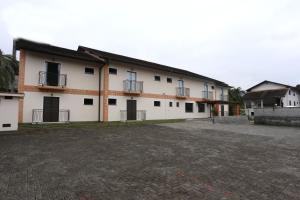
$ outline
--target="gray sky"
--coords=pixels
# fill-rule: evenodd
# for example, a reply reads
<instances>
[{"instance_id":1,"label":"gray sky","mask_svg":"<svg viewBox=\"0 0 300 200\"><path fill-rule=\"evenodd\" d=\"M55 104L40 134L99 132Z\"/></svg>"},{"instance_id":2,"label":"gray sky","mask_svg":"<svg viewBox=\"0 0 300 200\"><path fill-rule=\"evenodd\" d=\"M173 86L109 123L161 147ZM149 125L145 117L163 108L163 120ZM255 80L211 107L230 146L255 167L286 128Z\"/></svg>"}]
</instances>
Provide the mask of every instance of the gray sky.
<instances>
[{"instance_id":1,"label":"gray sky","mask_svg":"<svg viewBox=\"0 0 300 200\"><path fill-rule=\"evenodd\" d=\"M293 85L300 84L300 0L189 0L184 1L170 0L153 0L149 1L137 0L129 1L123 0L117 1L83 0L52 0L46 1L36 0L16 1L0 0L0 48L6 53L11 53L13 37L21 37L73 49L80 45L159 63L188 70L223 81L235 87L239 86L245 89L263 80L268 80Z\"/></svg>"}]
</instances>

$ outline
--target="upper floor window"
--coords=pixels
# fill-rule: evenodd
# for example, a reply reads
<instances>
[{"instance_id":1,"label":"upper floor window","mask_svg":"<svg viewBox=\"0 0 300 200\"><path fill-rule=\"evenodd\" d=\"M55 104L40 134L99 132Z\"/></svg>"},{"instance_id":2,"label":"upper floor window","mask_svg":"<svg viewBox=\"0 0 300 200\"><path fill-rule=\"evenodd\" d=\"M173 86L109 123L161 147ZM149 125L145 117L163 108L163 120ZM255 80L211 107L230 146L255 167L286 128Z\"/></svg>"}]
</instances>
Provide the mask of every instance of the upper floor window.
<instances>
[{"instance_id":1,"label":"upper floor window","mask_svg":"<svg viewBox=\"0 0 300 200\"><path fill-rule=\"evenodd\" d=\"M134 81L133 82L137 80L137 76L136 72L130 71L127 72L128 76L128 80L130 81Z\"/></svg>"},{"instance_id":2,"label":"upper floor window","mask_svg":"<svg viewBox=\"0 0 300 200\"><path fill-rule=\"evenodd\" d=\"M117 105L117 100L115 99L109 98L108 100L108 104L111 105Z\"/></svg>"},{"instance_id":3,"label":"upper floor window","mask_svg":"<svg viewBox=\"0 0 300 200\"><path fill-rule=\"evenodd\" d=\"M291 95L291 90L289 90L289 95Z\"/></svg>"},{"instance_id":4,"label":"upper floor window","mask_svg":"<svg viewBox=\"0 0 300 200\"><path fill-rule=\"evenodd\" d=\"M291 107L291 100L289 100L289 104Z\"/></svg>"},{"instance_id":5,"label":"upper floor window","mask_svg":"<svg viewBox=\"0 0 300 200\"><path fill-rule=\"evenodd\" d=\"M161 80L160 76L154 76L154 80L156 81L160 81Z\"/></svg>"},{"instance_id":6,"label":"upper floor window","mask_svg":"<svg viewBox=\"0 0 300 200\"><path fill-rule=\"evenodd\" d=\"M193 103L185 103L185 112L190 113L194 112L193 111Z\"/></svg>"},{"instance_id":7,"label":"upper floor window","mask_svg":"<svg viewBox=\"0 0 300 200\"><path fill-rule=\"evenodd\" d=\"M178 80L178 87L180 88L184 88L184 81L182 80Z\"/></svg>"},{"instance_id":8,"label":"upper floor window","mask_svg":"<svg viewBox=\"0 0 300 200\"><path fill-rule=\"evenodd\" d=\"M94 74L94 68L89 67L85 67L85 74Z\"/></svg>"},{"instance_id":9,"label":"upper floor window","mask_svg":"<svg viewBox=\"0 0 300 200\"><path fill-rule=\"evenodd\" d=\"M156 107L160 107L160 101L154 101L154 106Z\"/></svg>"},{"instance_id":10,"label":"upper floor window","mask_svg":"<svg viewBox=\"0 0 300 200\"><path fill-rule=\"evenodd\" d=\"M172 83L172 78L167 77L169 78L167 78L167 83Z\"/></svg>"},{"instance_id":11,"label":"upper floor window","mask_svg":"<svg viewBox=\"0 0 300 200\"><path fill-rule=\"evenodd\" d=\"M214 86L211 86L211 89L214 90Z\"/></svg>"},{"instance_id":12,"label":"upper floor window","mask_svg":"<svg viewBox=\"0 0 300 200\"><path fill-rule=\"evenodd\" d=\"M13 99L13 96L5 96L4 99Z\"/></svg>"},{"instance_id":13,"label":"upper floor window","mask_svg":"<svg viewBox=\"0 0 300 200\"><path fill-rule=\"evenodd\" d=\"M204 91L208 91L208 84L206 83L204 83Z\"/></svg>"},{"instance_id":14,"label":"upper floor window","mask_svg":"<svg viewBox=\"0 0 300 200\"><path fill-rule=\"evenodd\" d=\"M109 74L117 75L117 69L115 68L109 68Z\"/></svg>"}]
</instances>

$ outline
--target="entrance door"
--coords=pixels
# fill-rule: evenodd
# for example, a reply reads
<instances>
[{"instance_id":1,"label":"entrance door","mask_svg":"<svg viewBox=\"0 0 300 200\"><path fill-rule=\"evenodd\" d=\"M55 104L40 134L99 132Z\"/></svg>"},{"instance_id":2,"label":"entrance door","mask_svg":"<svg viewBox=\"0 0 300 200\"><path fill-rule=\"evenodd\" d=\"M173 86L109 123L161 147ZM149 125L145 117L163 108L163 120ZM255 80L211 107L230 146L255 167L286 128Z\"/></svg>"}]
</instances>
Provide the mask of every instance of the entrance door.
<instances>
[{"instance_id":1,"label":"entrance door","mask_svg":"<svg viewBox=\"0 0 300 200\"><path fill-rule=\"evenodd\" d=\"M59 120L59 97L44 97L43 114L43 122L58 122Z\"/></svg>"},{"instance_id":2,"label":"entrance door","mask_svg":"<svg viewBox=\"0 0 300 200\"><path fill-rule=\"evenodd\" d=\"M137 116L136 104L136 100L127 100L127 120L136 120Z\"/></svg>"},{"instance_id":3,"label":"entrance door","mask_svg":"<svg viewBox=\"0 0 300 200\"><path fill-rule=\"evenodd\" d=\"M224 105L221 105L221 116L224 116Z\"/></svg>"},{"instance_id":4,"label":"entrance door","mask_svg":"<svg viewBox=\"0 0 300 200\"><path fill-rule=\"evenodd\" d=\"M59 80L59 63L47 62L47 85L52 86L58 86Z\"/></svg>"}]
</instances>

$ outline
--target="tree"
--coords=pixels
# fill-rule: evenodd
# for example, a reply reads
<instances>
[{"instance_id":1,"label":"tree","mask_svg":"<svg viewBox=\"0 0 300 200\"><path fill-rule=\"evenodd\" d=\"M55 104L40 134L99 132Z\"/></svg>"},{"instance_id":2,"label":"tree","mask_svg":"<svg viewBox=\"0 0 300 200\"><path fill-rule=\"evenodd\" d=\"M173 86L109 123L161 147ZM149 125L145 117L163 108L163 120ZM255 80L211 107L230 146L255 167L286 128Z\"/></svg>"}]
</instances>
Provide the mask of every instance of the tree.
<instances>
[{"instance_id":1,"label":"tree","mask_svg":"<svg viewBox=\"0 0 300 200\"><path fill-rule=\"evenodd\" d=\"M15 81L15 75L19 74L18 73L18 68L19 64L17 60L11 55L4 55L0 49L0 91L9 91L13 90L13 86Z\"/></svg>"},{"instance_id":2,"label":"tree","mask_svg":"<svg viewBox=\"0 0 300 200\"><path fill-rule=\"evenodd\" d=\"M237 103L241 105L245 104L244 103L243 98L242 99L243 94L244 94L246 93L242 90L241 89L240 87L236 88L231 88L229 91L229 102Z\"/></svg>"}]
</instances>

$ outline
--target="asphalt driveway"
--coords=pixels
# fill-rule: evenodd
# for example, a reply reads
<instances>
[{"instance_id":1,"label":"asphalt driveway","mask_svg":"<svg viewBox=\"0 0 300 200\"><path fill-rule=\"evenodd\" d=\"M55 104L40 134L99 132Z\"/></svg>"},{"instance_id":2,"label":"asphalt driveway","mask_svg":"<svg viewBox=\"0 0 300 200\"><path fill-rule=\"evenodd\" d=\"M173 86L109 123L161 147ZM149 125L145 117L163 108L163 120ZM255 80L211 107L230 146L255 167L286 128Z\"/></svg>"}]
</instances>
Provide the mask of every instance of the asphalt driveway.
<instances>
[{"instance_id":1,"label":"asphalt driveway","mask_svg":"<svg viewBox=\"0 0 300 200\"><path fill-rule=\"evenodd\" d=\"M185 122L160 125L140 125L98 128L56 129L29 129L21 131L17 134L0 136L0 199L12 200L27 199L45 199L49 200L70 199L170 199L219 199L288 200L300 200L300 129L294 128L245 125L219 124L212 125L208 122L196 121Z\"/></svg>"}]
</instances>

